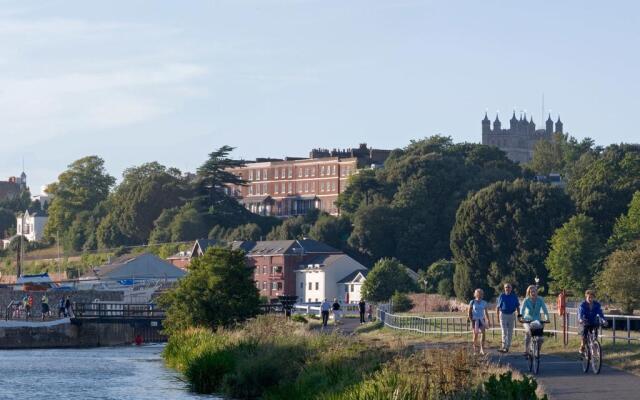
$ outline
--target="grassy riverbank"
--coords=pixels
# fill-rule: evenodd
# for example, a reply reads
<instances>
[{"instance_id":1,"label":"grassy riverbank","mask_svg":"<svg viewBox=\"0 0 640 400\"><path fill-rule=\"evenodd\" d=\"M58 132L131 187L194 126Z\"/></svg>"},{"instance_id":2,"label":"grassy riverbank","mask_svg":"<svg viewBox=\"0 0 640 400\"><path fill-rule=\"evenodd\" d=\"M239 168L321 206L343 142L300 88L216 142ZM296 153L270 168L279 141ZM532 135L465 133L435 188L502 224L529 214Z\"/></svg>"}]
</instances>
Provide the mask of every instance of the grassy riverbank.
<instances>
[{"instance_id":1,"label":"grassy riverbank","mask_svg":"<svg viewBox=\"0 0 640 400\"><path fill-rule=\"evenodd\" d=\"M508 375L496 377L507 372L469 354L464 348L452 350L418 350L400 341L388 341L375 338L375 331L349 337L338 334L323 334L316 330L310 330L306 324L287 321L281 317L265 316L251 321L236 329L213 332L203 329L191 329L172 335L163 355L168 365L182 371L194 390L203 393L217 393L234 398L347 400L372 399L507 399L509 393L520 399L535 398L535 383L527 380L515 381Z\"/></svg>"}]
</instances>

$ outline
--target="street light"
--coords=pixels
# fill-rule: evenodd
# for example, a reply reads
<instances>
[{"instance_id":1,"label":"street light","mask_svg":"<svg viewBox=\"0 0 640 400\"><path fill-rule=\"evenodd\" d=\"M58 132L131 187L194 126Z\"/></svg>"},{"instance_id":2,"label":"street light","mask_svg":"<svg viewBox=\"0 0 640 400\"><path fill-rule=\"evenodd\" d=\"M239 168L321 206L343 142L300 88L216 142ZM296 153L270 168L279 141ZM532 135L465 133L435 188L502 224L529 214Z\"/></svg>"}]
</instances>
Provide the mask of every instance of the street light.
<instances>
[{"instance_id":1,"label":"street light","mask_svg":"<svg viewBox=\"0 0 640 400\"><path fill-rule=\"evenodd\" d=\"M424 312L426 318L427 310L427 284L428 282L426 278L423 279L423 280L425 292L424 305Z\"/></svg>"}]
</instances>

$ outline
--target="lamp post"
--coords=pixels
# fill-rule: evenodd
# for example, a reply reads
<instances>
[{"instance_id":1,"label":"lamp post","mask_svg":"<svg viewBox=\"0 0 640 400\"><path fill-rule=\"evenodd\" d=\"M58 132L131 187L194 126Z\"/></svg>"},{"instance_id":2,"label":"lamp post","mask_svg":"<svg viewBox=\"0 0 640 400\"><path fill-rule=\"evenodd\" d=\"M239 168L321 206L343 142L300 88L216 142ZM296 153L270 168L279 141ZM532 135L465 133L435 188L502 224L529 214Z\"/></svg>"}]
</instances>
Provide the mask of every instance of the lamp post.
<instances>
[{"instance_id":1,"label":"lamp post","mask_svg":"<svg viewBox=\"0 0 640 400\"><path fill-rule=\"evenodd\" d=\"M424 312L426 318L427 310L427 284L428 282L426 278L424 279L423 280L424 288L425 292L424 303Z\"/></svg>"}]
</instances>

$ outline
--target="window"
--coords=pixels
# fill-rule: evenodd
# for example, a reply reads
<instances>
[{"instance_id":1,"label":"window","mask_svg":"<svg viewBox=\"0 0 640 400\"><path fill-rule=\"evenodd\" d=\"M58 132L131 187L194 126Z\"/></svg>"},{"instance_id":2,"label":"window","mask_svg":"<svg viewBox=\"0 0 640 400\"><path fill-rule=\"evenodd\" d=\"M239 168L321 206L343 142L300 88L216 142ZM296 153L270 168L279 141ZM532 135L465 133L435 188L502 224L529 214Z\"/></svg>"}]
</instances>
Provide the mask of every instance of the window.
<instances>
[{"instance_id":1,"label":"window","mask_svg":"<svg viewBox=\"0 0 640 400\"><path fill-rule=\"evenodd\" d=\"M256 180L260 180L261 178L261 172L260 170L256 170L256 176L255 174Z\"/></svg>"},{"instance_id":2,"label":"window","mask_svg":"<svg viewBox=\"0 0 640 400\"><path fill-rule=\"evenodd\" d=\"M305 167L304 170L304 176L307 177L309 176L309 169Z\"/></svg>"},{"instance_id":3,"label":"window","mask_svg":"<svg viewBox=\"0 0 640 400\"><path fill-rule=\"evenodd\" d=\"M269 170L265 169L263 171L263 180L267 180L268 178L268 171Z\"/></svg>"},{"instance_id":4,"label":"window","mask_svg":"<svg viewBox=\"0 0 640 400\"><path fill-rule=\"evenodd\" d=\"M281 193L285 193L286 191L286 185L287 184L283 183L281 185Z\"/></svg>"},{"instance_id":5,"label":"window","mask_svg":"<svg viewBox=\"0 0 640 400\"><path fill-rule=\"evenodd\" d=\"M248 180L250 181L253 180L253 170L249 170Z\"/></svg>"},{"instance_id":6,"label":"window","mask_svg":"<svg viewBox=\"0 0 640 400\"><path fill-rule=\"evenodd\" d=\"M262 267L262 272L263 274L267 274L267 267L265 266Z\"/></svg>"},{"instance_id":7,"label":"window","mask_svg":"<svg viewBox=\"0 0 640 400\"><path fill-rule=\"evenodd\" d=\"M253 193L253 185L250 185L248 189L248 192L251 196Z\"/></svg>"},{"instance_id":8,"label":"window","mask_svg":"<svg viewBox=\"0 0 640 400\"><path fill-rule=\"evenodd\" d=\"M275 194L279 193L279 186L276 182L274 185L274 193L277 193Z\"/></svg>"},{"instance_id":9,"label":"window","mask_svg":"<svg viewBox=\"0 0 640 400\"><path fill-rule=\"evenodd\" d=\"M272 290L277 290L278 288L278 286L277 282L272 282Z\"/></svg>"},{"instance_id":10,"label":"window","mask_svg":"<svg viewBox=\"0 0 640 400\"><path fill-rule=\"evenodd\" d=\"M319 282L316 282L315 285L315 290L319 290Z\"/></svg>"},{"instance_id":11,"label":"window","mask_svg":"<svg viewBox=\"0 0 640 400\"><path fill-rule=\"evenodd\" d=\"M293 193L293 185L294 184L290 183L288 185L288 191L289 193Z\"/></svg>"},{"instance_id":12,"label":"window","mask_svg":"<svg viewBox=\"0 0 640 400\"><path fill-rule=\"evenodd\" d=\"M311 176L314 177L315 177L315 171L316 167L312 167L310 173L311 171Z\"/></svg>"},{"instance_id":13,"label":"window","mask_svg":"<svg viewBox=\"0 0 640 400\"><path fill-rule=\"evenodd\" d=\"M323 176L325 175L325 166L323 166L325 165L321 166L320 171L320 175Z\"/></svg>"},{"instance_id":14,"label":"window","mask_svg":"<svg viewBox=\"0 0 640 400\"><path fill-rule=\"evenodd\" d=\"M332 191L336 191L336 182L334 182L336 181L332 182Z\"/></svg>"},{"instance_id":15,"label":"window","mask_svg":"<svg viewBox=\"0 0 640 400\"><path fill-rule=\"evenodd\" d=\"M293 168L289 167L291 168L288 168L288 178L291 178L293 173Z\"/></svg>"},{"instance_id":16,"label":"window","mask_svg":"<svg viewBox=\"0 0 640 400\"><path fill-rule=\"evenodd\" d=\"M304 287L304 283L302 282L300 282L300 288L303 289Z\"/></svg>"},{"instance_id":17,"label":"window","mask_svg":"<svg viewBox=\"0 0 640 400\"><path fill-rule=\"evenodd\" d=\"M283 289L283 283L281 282L277 282L277 290L279 290L279 291Z\"/></svg>"},{"instance_id":18,"label":"window","mask_svg":"<svg viewBox=\"0 0 640 400\"><path fill-rule=\"evenodd\" d=\"M259 291L260 288L260 282L258 281L256 281L256 286Z\"/></svg>"},{"instance_id":19,"label":"window","mask_svg":"<svg viewBox=\"0 0 640 400\"><path fill-rule=\"evenodd\" d=\"M266 183L264 183L263 185L262 183L262 187L261 194L268 194L268 187Z\"/></svg>"},{"instance_id":20,"label":"window","mask_svg":"<svg viewBox=\"0 0 640 400\"><path fill-rule=\"evenodd\" d=\"M273 269L273 273L277 273L276 274L282 273L282 266L274 266Z\"/></svg>"},{"instance_id":21,"label":"window","mask_svg":"<svg viewBox=\"0 0 640 400\"><path fill-rule=\"evenodd\" d=\"M298 177L301 178L302 176L302 172L303 174L302 168L298 168Z\"/></svg>"},{"instance_id":22,"label":"window","mask_svg":"<svg viewBox=\"0 0 640 400\"><path fill-rule=\"evenodd\" d=\"M325 184L326 183L322 182L320 184L320 191L323 192L325 191Z\"/></svg>"},{"instance_id":23,"label":"window","mask_svg":"<svg viewBox=\"0 0 640 400\"><path fill-rule=\"evenodd\" d=\"M312 282L309 282L308 285L308 290L312 290Z\"/></svg>"},{"instance_id":24,"label":"window","mask_svg":"<svg viewBox=\"0 0 640 400\"><path fill-rule=\"evenodd\" d=\"M355 285L353 284L352 283L350 288L352 293L353 291L354 293L355 287Z\"/></svg>"},{"instance_id":25,"label":"window","mask_svg":"<svg viewBox=\"0 0 640 400\"><path fill-rule=\"evenodd\" d=\"M267 283L268 282L264 281L262 283L262 288L263 290L267 290Z\"/></svg>"},{"instance_id":26,"label":"window","mask_svg":"<svg viewBox=\"0 0 640 400\"><path fill-rule=\"evenodd\" d=\"M304 192L308 192L309 190L309 186L308 182L305 182L304 185Z\"/></svg>"},{"instance_id":27,"label":"window","mask_svg":"<svg viewBox=\"0 0 640 400\"><path fill-rule=\"evenodd\" d=\"M336 175L336 165L333 165L332 168L332 175Z\"/></svg>"}]
</instances>

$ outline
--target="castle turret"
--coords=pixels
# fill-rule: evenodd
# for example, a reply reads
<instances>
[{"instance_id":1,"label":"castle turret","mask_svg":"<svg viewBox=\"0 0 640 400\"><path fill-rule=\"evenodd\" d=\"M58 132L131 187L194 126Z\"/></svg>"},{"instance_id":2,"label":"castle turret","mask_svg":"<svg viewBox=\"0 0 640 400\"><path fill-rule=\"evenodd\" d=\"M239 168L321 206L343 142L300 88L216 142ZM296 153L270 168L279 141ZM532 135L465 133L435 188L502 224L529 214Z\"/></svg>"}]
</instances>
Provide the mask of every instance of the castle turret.
<instances>
[{"instance_id":1,"label":"castle turret","mask_svg":"<svg viewBox=\"0 0 640 400\"><path fill-rule=\"evenodd\" d=\"M501 131L501 123L499 119L498 114L496 114L496 117L493 123L493 129L494 133L500 133Z\"/></svg>"},{"instance_id":2,"label":"castle turret","mask_svg":"<svg viewBox=\"0 0 640 400\"><path fill-rule=\"evenodd\" d=\"M548 118L546 121L546 127L545 132L547 135L551 135L553 132L553 122L549 114Z\"/></svg>"},{"instance_id":3,"label":"castle turret","mask_svg":"<svg viewBox=\"0 0 640 400\"><path fill-rule=\"evenodd\" d=\"M510 120L510 129L511 133L515 133L517 130L518 123L518 119L516 117L515 111L514 109L512 117Z\"/></svg>"},{"instance_id":4,"label":"castle turret","mask_svg":"<svg viewBox=\"0 0 640 400\"><path fill-rule=\"evenodd\" d=\"M532 135L535 134L536 127L533 116L531 114L530 119L530 120L528 124L528 128L527 132Z\"/></svg>"},{"instance_id":5,"label":"castle turret","mask_svg":"<svg viewBox=\"0 0 640 400\"><path fill-rule=\"evenodd\" d=\"M561 121L560 116L558 116L558 119L556 123L555 124L555 132L558 133L563 133L563 124Z\"/></svg>"},{"instance_id":6,"label":"castle turret","mask_svg":"<svg viewBox=\"0 0 640 400\"><path fill-rule=\"evenodd\" d=\"M486 111L485 114L483 121L482 119L482 132L484 136L484 134L488 134L491 132L490 121L488 118Z\"/></svg>"}]
</instances>

